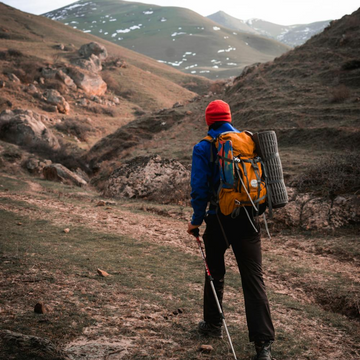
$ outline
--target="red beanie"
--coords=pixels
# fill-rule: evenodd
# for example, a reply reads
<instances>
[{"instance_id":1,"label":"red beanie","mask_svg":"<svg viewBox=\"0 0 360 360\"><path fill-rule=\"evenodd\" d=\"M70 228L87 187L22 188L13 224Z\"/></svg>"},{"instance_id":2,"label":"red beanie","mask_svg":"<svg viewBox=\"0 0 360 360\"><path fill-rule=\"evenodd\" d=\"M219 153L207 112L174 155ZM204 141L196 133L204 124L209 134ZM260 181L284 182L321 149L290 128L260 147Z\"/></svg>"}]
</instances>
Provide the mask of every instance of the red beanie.
<instances>
[{"instance_id":1,"label":"red beanie","mask_svg":"<svg viewBox=\"0 0 360 360\"><path fill-rule=\"evenodd\" d=\"M205 117L207 125L210 126L214 123L220 121L231 122L231 113L229 105L225 102L221 100L215 100L210 103L207 107L205 111Z\"/></svg>"}]
</instances>

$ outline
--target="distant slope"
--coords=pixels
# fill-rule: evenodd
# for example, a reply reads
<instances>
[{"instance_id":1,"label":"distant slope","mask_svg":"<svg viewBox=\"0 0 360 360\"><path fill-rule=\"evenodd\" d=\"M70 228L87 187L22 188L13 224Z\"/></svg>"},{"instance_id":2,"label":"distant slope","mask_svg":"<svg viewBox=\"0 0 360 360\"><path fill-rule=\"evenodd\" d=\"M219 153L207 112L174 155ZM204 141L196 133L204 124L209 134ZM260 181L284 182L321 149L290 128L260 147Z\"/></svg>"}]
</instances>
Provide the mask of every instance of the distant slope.
<instances>
[{"instance_id":1,"label":"distant slope","mask_svg":"<svg viewBox=\"0 0 360 360\"><path fill-rule=\"evenodd\" d=\"M213 79L239 75L244 67L253 63L269 61L287 51L288 47L276 41L253 34L237 33L226 28L221 28L214 22L190 10L174 7L162 7L146 4L113 0L95 0L91 1L81 0L73 4L45 14L49 18L63 22L69 26L95 35L141 53L190 74L199 74Z\"/></svg>"},{"instance_id":2,"label":"distant slope","mask_svg":"<svg viewBox=\"0 0 360 360\"><path fill-rule=\"evenodd\" d=\"M240 20L229 15L222 11L220 11L207 17L221 25L237 31L242 31L268 37L274 39L292 47L300 45L304 43L313 36L323 31L326 26L328 26L330 21L323 21L299 25L291 25L287 26L275 24L270 22L259 19Z\"/></svg>"}]
</instances>

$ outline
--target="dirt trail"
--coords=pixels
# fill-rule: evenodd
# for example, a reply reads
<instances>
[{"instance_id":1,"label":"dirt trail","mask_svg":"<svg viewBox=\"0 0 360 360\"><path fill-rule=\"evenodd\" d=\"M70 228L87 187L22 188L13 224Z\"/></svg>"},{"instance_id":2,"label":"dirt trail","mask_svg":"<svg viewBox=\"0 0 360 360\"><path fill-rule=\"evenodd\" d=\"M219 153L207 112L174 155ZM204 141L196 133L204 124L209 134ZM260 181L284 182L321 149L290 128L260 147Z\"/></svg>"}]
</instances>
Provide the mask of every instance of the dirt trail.
<instances>
[{"instance_id":1,"label":"dirt trail","mask_svg":"<svg viewBox=\"0 0 360 360\"><path fill-rule=\"evenodd\" d=\"M45 219L56 225L69 228L83 226L94 230L132 237L163 245L176 247L187 253L197 254L198 250L196 243L186 232L186 220L173 218L142 211L134 211L137 205L133 203L114 205L97 206L97 202L86 196L77 195L73 197L59 194L47 193L39 184L29 182L29 191L21 193L3 192L0 196L11 201L0 203L0 209L26 216L32 219ZM285 243L275 239L271 242L264 237L263 244L264 255L268 258L265 269L265 279L267 287L276 294L282 294L290 297L303 304L311 304L316 302L313 293L308 292L304 284L324 281L322 273L335 273L358 284L360 277L360 268L356 262L341 262L330 256L323 255L319 256L294 248L287 247ZM359 344L354 348L354 340L338 328L330 326L317 318L305 318L299 309L292 309L279 304L273 309L275 326L280 326L292 335L300 330L313 340L318 352L314 358L314 348L308 349L312 356L306 356L306 350L302 359L343 359L346 353L346 359L356 359L360 352ZM295 279L289 278L285 279L280 274L279 267L270 260L276 256L284 258L288 263L306 269L312 269L314 272L305 272ZM73 355L86 349L96 348L98 342L102 343L103 348L105 339L95 339L88 335L93 331L89 328L88 333L68 346ZM128 355L137 340L128 343L124 352L118 350L124 348L124 343L117 344L114 339L110 339L113 352L111 359L122 358ZM140 326L143 320L137 315L132 315L126 320L132 325ZM244 302L240 295L227 292L224 300L235 299L240 303ZM229 250L227 257L227 263L230 268L236 269L235 259ZM242 316L237 320L244 324L246 318ZM110 352L109 347L103 350L104 356ZM134 302L131 306L134 310L139 305ZM23 202L29 206L23 206L16 202ZM298 236L293 239L289 236L289 240L299 240ZM190 212L185 214L181 217L190 216ZM278 235L279 239L283 240L282 235ZM102 323L108 323L109 319Z\"/></svg>"}]
</instances>

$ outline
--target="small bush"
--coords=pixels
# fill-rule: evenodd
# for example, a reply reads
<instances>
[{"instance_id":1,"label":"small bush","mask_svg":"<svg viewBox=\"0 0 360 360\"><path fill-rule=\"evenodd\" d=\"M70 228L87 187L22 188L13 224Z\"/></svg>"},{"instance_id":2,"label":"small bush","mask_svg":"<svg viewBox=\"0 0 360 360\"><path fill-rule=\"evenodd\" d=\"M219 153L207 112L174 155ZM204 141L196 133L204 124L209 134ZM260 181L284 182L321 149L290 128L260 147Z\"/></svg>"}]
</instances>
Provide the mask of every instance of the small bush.
<instances>
[{"instance_id":1,"label":"small bush","mask_svg":"<svg viewBox=\"0 0 360 360\"><path fill-rule=\"evenodd\" d=\"M117 95L120 95L122 88L119 82L114 79L113 75L108 72L103 72L102 77L103 79L106 83L108 87L108 91L109 90L113 92Z\"/></svg>"},{"instance_id":2,"label":"small bush","mask_svg":"<svg viewBox=\"0 0 360 360\"><path fill-rule=\"evenodd\" d=\"M87 135L88 133L93 131L93 129L88 125L79 122L75 120L68 119L64 121L55 125L55 127L58 131L75 136L80 140L82 141L86 141L87 139Z\"/></svg>"},{"instance_id":3,"label":"small bush","mask_svg":"<svg viewBox=\"0 0 360 360\"><path fill-rule=\"evenodd\" d=\"M109 108L103 107L99 105L94 105L96 106L89 106L87 109L92 112L96 114L104 114L115 118L116 114L115 110Z\"/></svg>"},{"instance_id":4,"label":"small bush","mask_svg":"<svg viewBox=\"0 0 360 360\"><path fill-rule=\"evenodd\" d=\"M328 195L331 196L335 194L355 193L356 191L360 190L360 154L341 154L341 156L321 159L314 165L310 167L292 181L291 185L297 187L300 191L309 192L314 192L324 196Z\"/></svg>"},{"instance_id":5,"label":"small bush","mask_svg":"<svg viewBox=\"0 0 360 360\"><path fill-rule=\"evenodd\" d=\"M333 89L332 92L331 102L333 103L337 103L342 102L346 100L350 97L350 92L349 88L344 85L339 85L339 86Z\"/></svg>"},{"instance_id":6,"label":"small bush","mask_svg":"<svg viewBox=\"0 0 360 360\"><path fill-rule=\"evenodd\" d=\"M352 60L347 62L342 65L341 69L347 71L354 70L360 68L360 60Z\"/></svg>"},{"instance_id":7,"label":"small bush","mask_svg":"<svg viewBox=\"0 0 360 360\"><path fill-rule=\"evenodd\" d=\"M44 142L39 143L29 142L25 145L26 150L39 156L44 159L48 159L55 163L59 163L71 170L74 171L78 168L84 171L89 175L91 172L88 167L84 160L83 161L79 152L79 149L75 148L68 144L61 144L60 149L54 149Z\"/></svg>"},{"instance_id":8,"label":"small bush","mask_svg":"<svg viewBox=\"0 0 360 360\"><path fill-rule=\"evenodd\" d=\"M23 57L24 55L21 51L14 49L8 49L8 53L10 57Z\"/></svg>"}]
</instances>

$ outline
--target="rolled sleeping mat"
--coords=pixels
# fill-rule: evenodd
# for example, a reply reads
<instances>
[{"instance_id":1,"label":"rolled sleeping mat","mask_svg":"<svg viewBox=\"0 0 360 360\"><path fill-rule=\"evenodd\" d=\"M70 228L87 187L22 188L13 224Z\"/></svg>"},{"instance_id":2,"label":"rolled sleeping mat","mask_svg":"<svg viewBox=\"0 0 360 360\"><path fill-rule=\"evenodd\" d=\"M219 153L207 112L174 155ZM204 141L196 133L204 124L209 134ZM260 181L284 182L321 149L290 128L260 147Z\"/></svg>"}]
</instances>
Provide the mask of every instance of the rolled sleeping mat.
<instances>
[{"instance_id":1,"label":"rolled sleeping mat","mask_svg":"<svg viewBox=\"0 0 360 360\"><path fill-rule=\"evenodd\" d=\"M272 208L279 208L285 206L288 202L288 196L285 184L284 182L282 166L278 150L278 145L275 131L263 131L265 132L254 133L253 138L256 145L256 151L263 161L265 168L265 172L267 179L268 196L270 197Z\"/></svg>"}]
</instances>

